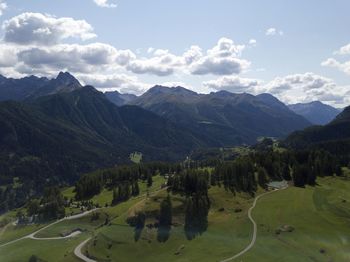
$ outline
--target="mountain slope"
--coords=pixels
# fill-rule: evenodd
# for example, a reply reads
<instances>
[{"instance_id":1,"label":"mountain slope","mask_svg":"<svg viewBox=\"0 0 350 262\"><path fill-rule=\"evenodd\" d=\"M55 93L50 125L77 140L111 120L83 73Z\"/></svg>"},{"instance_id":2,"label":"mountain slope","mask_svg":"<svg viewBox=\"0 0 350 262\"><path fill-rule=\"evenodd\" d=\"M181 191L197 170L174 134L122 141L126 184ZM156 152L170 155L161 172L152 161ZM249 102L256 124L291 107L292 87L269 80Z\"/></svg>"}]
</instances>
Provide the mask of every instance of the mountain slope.
<instances>
[{"instance_id":1,"label":"mountain slope","mask_svg":"<svg viewBox=\"0 0 350 262\"><path fill-rule=\"evenodd\" d=\"M315 147L322 148L337 154L350 154L350 107L347 107L344 111L337 116L335 120L324 126L316 126L308 128L303 131L299 131L292 134L286 139L284 143L288 146L294 148L298 149L313 148Z\"/></svg>"},{"instance_id":2,"label":"mountain slope","mask_svg":"<svg viewBox=\"0 0 350 262\"><path fill-rule=\"evenodd\" d=\"M131 102L137 98L137 96L132 94L122 94L117 91L114 91L110 92L106 92L104 93L107 98L113 103L118 106L122 106L127 104Z\"/></svg>"},{"instance_id":3,"label":"mountain slope","mask_svg":"<svg viewBox=\"0 0 350 262\"><path fill-rule=\"evenodd\" d=\"M197 137L208 142L209 146L231 146L245 143L252 144L256 142L257 138L263 136L282 137L298 129L303 129L311 124L302 117L294 113L290 110L281 102L271 95L265 94L259 96L255 96L248 94L234 94L226 91L222 91L205 95L196 93L181 87L170 88L159 86L155 86L144 94L133 101L132 104L138 105L191 130L192 134Z\"/></svg>"},{"instance_id":4,"label":"mountain slope","mask_svg":"<svg viewBox=\"0 0 350 262\"><path fill-rule=\"evenodd\" d=\"M0 103L0 165L3 170L2 175L15 176L23 175L15 168L25 169L29 170L38 169L38 176L42 175L52 178L61 176L71 181L78 174L104 166L109 166L119 163L127 162L130 153L137 151L143 152L145 160L173 160L180 159L193 148L199 146L200 142L184 130L178 128L171 122L141 108L133 106L127 106L119 108L106 99L104 95L91 87L84 87L69 93L64 93L42 97L29 103L7 102ZM43 170L42 165L45 165L45 173Z\"/></svg>"},{"instance_id":5,"label":"mountain slope","mask_svg":"<svg viewBox=\"0 0 350 262\"><path fill-rule=\"evenodd\" d=\"M296 113L304 117L312 123L316 125L324 125L330 123L341 111L331 106L322 103L318 101L313 101L315 102L305 103L301 103L289 105L289 108Z\"/></svg>"}]
</instances>

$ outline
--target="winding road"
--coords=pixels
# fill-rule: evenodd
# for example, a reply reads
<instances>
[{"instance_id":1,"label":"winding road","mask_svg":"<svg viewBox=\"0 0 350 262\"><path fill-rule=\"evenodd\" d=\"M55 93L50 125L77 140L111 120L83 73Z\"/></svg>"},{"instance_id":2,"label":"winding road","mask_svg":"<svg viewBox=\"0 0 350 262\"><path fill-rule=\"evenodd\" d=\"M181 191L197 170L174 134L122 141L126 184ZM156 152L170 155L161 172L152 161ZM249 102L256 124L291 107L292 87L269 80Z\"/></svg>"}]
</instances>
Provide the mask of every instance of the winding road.
<instances>
[{"instance_id":1,"label":"winding road","mask_svg":"<svg viewBox=\"0 0 350 262\"><path fill-rule=\"evenodd\" d=\"M36 234L56 224L66 220L71 220L80 218L85 216L99 209L93 209L89 211L88 211L75 215L66 217L56 221L34 232L30 234L14 240L1 245L0 244L0 248L17 242L24 239L43 240L56 240L65 239L76 236L77 235L81 233L82 232L77 231L67 236L63 237L42 238L35 237Z\"/></svg>"},{"instance_id":2,"label":"winding road","mask_svg":"<svg viewBox=\"0 0 350 262\"><path fill-rule=\"evenodd\" d=\"M76 256L82 260L86 262L98 262L94 260L87 257L83 254L81 250L82 250L82 249L85 245L87 243L92 239L90 238L87 239L78 245L74 250L74 252L75 256Z\"/></svg>"},{"instance_id":3,"label":"winding road","mask_svg":"<svg viewBox=\"0 0 350 262\"><path fill-rule=\"evenodd\" d=\"M82 249L91 239L92 238L88 238L77 246L74 251L74 253L77 257L86 262L98 262L94 260L87 257L82 253ZM144 199L143 199L135 204L125 212L122 214L120 215L122 216L125 214L129 213L130 210L144 201L146 200ZM162 191L167 190L167 187L160 189L150 193L149 192L149 196L153 196ZM143 195L133 198L136 199L141 199L139 198L147 197L147 194L143 194Z\"/></svg>"},{"instance_id":4,"label":"winding road","mask_svg":"<svg viewBox=\"0 0 350 262\"><path fill-rule=\"evenodd\" d=\"M63 237L55 237L41 238L35 237L35 235L44 230L54 225L66 220L71 220L80 218L85 216L95 211L100 209L101 208L96 208L89 211L84 212L79 214L65 217L50 224L30 234L14 240L8 242L0 245L0 248L4 247L11 244L15 243L24 239L41 240L58 240L71 238L76 236L80 234L81 232L82 231L77 231ZM84 255L81 250L85 245L87 243L91 240L91 236L90 238L86 239L75 248L74 253L78 258L86 262L96 262L96 261L89 258ZM149 196L154 195L161 191L165 190L168 188L163 188L150 193ZM142 198L146 196L147 196L147 194L143 194L143 195L137 197L134 199ZM137 203L136 204L136 205L143 201L144 201L144 199ZM1 233L5 230L6 230L7 225L3 230ZM128 210L124 213L126 213L130 210Z\"/></svg>"},{"instance_id":5,"label":"winding road","mask_svg":"<svg viewBox=\"0 0 350 262\"><path fill-rule=\"evenodd\" d=\"M288 186L280 189L276 189L272 191L267 192L260 195L255 198L252 206L249 208L248 213L248 217L251 222L252 222L253 226L253 234L252 239L248 246L238 253L233 256L226 259L219 261L222 262L228 262L233 260L241 256L250 250L254 245L256 241L257 235L257 225L255 221L252 216L252 212L256 205L258 200L264 196L280 190L286 189Z\"/></svg>"},{"instance_id":6,"label":"winding road","mask_svg":"<svg viewBox=\"0 0 350 262\"><path fill-rule=\"evenodd\" d=\"M99 209L94 209L89 211L88 211L75 215L63 218L52 223L30 234L15 240L8 242L4 244L0 245L0 248L14 243L24 239L43 240L54 240L65 239L73 237L78 235L82 232L78 231L74 232L69 235L62 237L41 238L35 237L36 234L56 224L66 220L71 220L83 217ZM255 221L252 216L252 212L256 205L259 199L267 195L277 191L286 189L289 186L282 188L267 192L260 195L255 198L253 204L248 211L248 217L253 225L253 234L252 239L248 246L238 253L233 256L226 259L219 261L222 262L228 262L233 260L241 256L250 250L255 244L257 236L257 225ZM79 244L74 250L74 254L80 259L86 262L96 262L96 261L87 257L81 252L82 248L92 239L90 237ZM150 193L153 195L167 188ZM141 201L135 204L136 205L145 200L141 200ZM138 198L144 197L143 195Z\"/></svg>"}]
</instances>

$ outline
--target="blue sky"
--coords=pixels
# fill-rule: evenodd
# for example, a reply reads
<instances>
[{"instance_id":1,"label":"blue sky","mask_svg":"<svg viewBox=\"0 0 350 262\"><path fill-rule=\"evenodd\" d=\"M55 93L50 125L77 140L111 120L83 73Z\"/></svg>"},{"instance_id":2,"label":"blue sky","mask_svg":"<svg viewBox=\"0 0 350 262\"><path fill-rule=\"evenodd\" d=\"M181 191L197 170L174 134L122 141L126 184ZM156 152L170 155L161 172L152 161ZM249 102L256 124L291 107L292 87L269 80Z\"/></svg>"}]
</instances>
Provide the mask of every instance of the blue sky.
<instances>
[{"instance_id":1,"label":"blue sky","mask_svg":"<svg viewBox=\"0 0 350 262\"><path fill-rule=\"evenodd\" d=\"M199 92L207 92L225 89L234 92L245 92L252 93L271 92L286 103L305 102L317 100L338 106L350 104L348 97L350 88L350 37L349 33L350 17L350 2L346 0L321 0L295 1L251 0L184 1L150 0L146 1L126 0L69 0L52 1L44 0L3 0L7 5L0 18L2 25L2 49L7 51L7 55L0 55L0 74L17 77L32 74L54 76L59 70L69 70L85 83L93 84L102 90L120 90L124 92L142 93L154 84L182 85ZM7 49L11 49L16 61L9 62ZM191 62L188 57L187 50L191 50ZM2 63L1 58L7 61Z\"/></svg>"}]
</instances>

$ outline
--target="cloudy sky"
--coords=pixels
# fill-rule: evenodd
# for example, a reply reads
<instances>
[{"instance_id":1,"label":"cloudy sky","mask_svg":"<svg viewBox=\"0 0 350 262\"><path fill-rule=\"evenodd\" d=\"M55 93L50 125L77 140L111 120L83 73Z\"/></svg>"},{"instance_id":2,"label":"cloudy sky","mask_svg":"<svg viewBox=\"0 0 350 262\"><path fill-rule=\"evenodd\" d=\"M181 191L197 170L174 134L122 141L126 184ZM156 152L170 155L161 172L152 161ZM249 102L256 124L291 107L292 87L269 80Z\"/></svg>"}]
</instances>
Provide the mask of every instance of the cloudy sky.
<instances>
[{"instance_id":1,"label":"cloudy sky","mask_svg":"<svg viewBox=\"0 0 350 262\"><path fill-rule=\"evenodd\" d=\"M8 77L20 77L33 74L43 76L54 77L60 71L69 71L85 84L91 84L102 90L116 90L139 94L156 84L172 86L179 85L203 93L220 90L226 90L237 93L246 92L255 94L265 92L272 93L286 103L305 102L317 100L340 107L350 104L350 7L350 0L287 0L283 1L267 0L149 0L145 1L135 0L0 0L0 73Z\"/></svg>"}]
</instances>

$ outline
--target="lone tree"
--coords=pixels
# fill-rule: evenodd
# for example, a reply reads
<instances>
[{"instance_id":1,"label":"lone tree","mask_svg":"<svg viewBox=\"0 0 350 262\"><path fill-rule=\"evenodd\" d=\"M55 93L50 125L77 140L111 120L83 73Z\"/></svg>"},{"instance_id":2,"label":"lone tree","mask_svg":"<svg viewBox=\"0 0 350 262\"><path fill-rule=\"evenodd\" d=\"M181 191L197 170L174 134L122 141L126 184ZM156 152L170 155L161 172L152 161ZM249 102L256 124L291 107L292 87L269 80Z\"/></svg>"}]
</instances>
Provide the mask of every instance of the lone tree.
<instances>
[{"instance_id":1,"label":"lone tree","mask_svg":"<svg viewBox=\"0 0 350 262\"><path fill-rule=\"evenodd\" d=\"M152 174L149 173L147 177L147 187L151 187L153 183Z\"/></svg>"}]
</instances>

